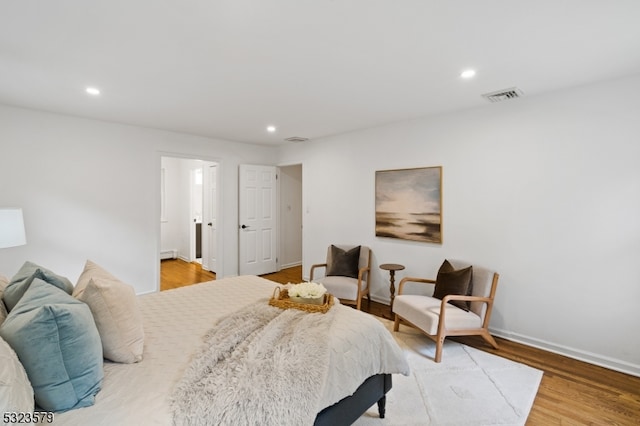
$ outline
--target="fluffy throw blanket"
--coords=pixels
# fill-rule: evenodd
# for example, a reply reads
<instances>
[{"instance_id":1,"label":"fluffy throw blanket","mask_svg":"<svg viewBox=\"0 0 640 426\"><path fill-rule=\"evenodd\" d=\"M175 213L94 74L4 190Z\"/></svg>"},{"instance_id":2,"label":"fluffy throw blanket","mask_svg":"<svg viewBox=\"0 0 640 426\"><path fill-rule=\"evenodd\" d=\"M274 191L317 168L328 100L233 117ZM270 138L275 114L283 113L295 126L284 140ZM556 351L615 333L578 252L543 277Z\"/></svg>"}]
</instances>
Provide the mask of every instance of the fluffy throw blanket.
<instances>
[{"instance_id":1,"label":"fluffy throw blanket","mask_svg":"<svg viewBox=\"0 0 640 426\"><path fill-rule=\"evenodd\" d=\"M268 305L265 299L233 314L219 322L205 337L204 347L194 358L175 390L171 402L174 425L313 425L319 407L329 366L328 332L337 309L330 309L326 314L308 313L293 309L283 310Z\"/></svg>"}]
</instances>

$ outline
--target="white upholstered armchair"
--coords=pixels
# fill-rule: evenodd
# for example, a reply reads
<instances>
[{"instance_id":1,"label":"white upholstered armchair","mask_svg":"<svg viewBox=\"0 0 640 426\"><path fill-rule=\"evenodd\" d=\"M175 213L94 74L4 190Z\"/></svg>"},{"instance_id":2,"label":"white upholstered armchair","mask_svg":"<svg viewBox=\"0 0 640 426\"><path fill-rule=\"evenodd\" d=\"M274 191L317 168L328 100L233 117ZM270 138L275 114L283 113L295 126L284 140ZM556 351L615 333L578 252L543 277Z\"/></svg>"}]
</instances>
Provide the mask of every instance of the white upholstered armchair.
<instances>
[{"instance_id":1,"label":"white upholstered armchair","mask_svg":"<svg viewBox=\"0 0 640 426\"><path fill-rule=\"evenodd\" d=\"M407 277L402 279L399 285L398 294L395 298L393 309L395 316L394 331L398 332L400 323L417 328L430 338L436 342L435 362L441 362L443 344L446 336L479 335L494 348L498 349L498 345L489 332L488 328L499 276L495 271L458 261L451 260L441 266L437 280ZM428 284L436 284L433 296L415 295L408 294L405 287L407 282L412 282ZM464 294L454 295L451 291L447 291L446 285L453 283L453 288L460 283L462 276L468 276L469 287L461 290L457 288L452 292ZM445 264L449 264L445 270Z\"/></svg>"},{"instance_id":2,"label":"white upholstered armchair","mask_svg":"<svg viewBox=\"0 0 640 426\"><path fill-rule=\"evenodd\" d=\"M366 295L370 303L369 292L369 283L371 259L371 250L365 246L330 245L327 251L326 263L312 265L311 267L309 280L323 284L328 291L343 303L355 305L359 311L361 308L361 299ZM314 271L319 268L325 268L325 277L318 279L314 279Z\"/></svg>"}]
</instances>

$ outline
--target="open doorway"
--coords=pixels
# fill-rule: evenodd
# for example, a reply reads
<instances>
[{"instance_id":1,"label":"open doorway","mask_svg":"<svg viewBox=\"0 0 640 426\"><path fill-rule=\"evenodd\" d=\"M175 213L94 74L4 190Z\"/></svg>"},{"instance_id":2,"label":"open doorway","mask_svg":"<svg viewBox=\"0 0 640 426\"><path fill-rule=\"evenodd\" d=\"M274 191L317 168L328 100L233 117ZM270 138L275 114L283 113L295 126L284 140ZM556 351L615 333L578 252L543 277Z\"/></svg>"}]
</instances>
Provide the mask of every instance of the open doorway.
<instances>
[{"instance_id":1,"label":"open doorway","mask_svg":"<svg viewBox=\"0 0 640 426\"><path fill-rule=\"evenodd\" d=\"M197 266L196 270L208 271L218 275L222 274L218 253L222 252L218 230L220 203L218 187L220 164L214 161L170 156L161 156L161 222L160 233L161 251L160 260L175 259Z\"/></svg>"},{"instance_id":2,"label":"open doorway","mask_svg":"<svg viewBox=\"0 0 640 426\"><path fill-rule=\"evenodd\" d=\"M296 164L294 165L280 166L280 196L279 201L280 223L280 268L285 269L302 266L303 213L302 208L302 164Z\"/></svg>"}]
</instances>

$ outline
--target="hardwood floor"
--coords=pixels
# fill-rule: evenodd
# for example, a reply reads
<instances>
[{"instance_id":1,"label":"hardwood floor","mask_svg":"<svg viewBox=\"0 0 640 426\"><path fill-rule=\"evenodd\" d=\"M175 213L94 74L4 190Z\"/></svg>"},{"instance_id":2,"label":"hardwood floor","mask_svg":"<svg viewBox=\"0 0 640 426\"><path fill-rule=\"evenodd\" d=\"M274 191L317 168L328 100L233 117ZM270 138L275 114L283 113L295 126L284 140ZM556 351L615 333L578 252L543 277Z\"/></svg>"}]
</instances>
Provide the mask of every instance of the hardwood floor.
<instances>
[{"instance_id":1,"label":"hardwood floor","mask_svg":"<svg viewBox=\"0 0 640 426\"><path fill-rule=\"evenodd\" d=\"M216 277L214 273L203 270L200 264L196 262L189 263L178 259L161 260L161 277L160 290L162 291L181 287L187 285L214 280Z\"/></svg>"},{"instance_id":2,"label":"hardwood floor","mask_svg":"<svg viewBox=\"0 0 640 426\"><path fill-rule=\"evenodd\" d=\"M492 349L480 337L457 337L455 340L473 347L544 371L544 375L537 395L526 424L534 426L569 425L640 425L640 378L624 374L524 345L498 338L499 350ZM215 279L215 275L201 269L200 265L187 263L179 260L165 260L161 265L162 290ZM272 274L262 276L278 283L298 282L302 281L302 267L294 267ZM365 299L362 310L384 318L389 318L389 306L372 301L370 307Z\"/></svg>"}]
</instances>

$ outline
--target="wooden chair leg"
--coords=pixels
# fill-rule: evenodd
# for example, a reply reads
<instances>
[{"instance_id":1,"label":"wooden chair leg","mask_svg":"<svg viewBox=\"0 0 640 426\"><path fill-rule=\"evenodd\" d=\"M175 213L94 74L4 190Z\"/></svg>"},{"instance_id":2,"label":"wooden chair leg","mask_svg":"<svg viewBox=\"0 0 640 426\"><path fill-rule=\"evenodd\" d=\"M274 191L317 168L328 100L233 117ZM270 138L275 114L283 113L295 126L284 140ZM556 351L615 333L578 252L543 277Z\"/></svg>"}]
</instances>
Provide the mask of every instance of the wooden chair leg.
<instances>
[{"instance_id":1,"label":"wooden chair leg","mask_svg":"<svg viewBox=\"0 0 640 426\"><path fill-rule=\"evenodd\" d=\"M483 334L482 335L482 336L486 342L490 344L494 349L499 349L499 347L497 343L491 334L487 333Z\"/></svg>"},{"instance_id":2,"label":"wooden chair leg","mask_svg":"<svg viewBox=\"0 0 640 426\"><path fill-rule=\"evenodd\" d=\"M399 331L400 319L399 315L395 314L395 317L393 331L395 332Z\"/></svg>"},{"instance_id":3,"label":"wooden chair leg","mask_svg":"<svg viewBox=\"0 0 640 426\"><path fill-rule=\"evenodd\" d=\"M443 346L445 338L445 337L438 336L436 340L436 349L435 360L436 364L441 362Z\"/></svg>"}]
</instances>

